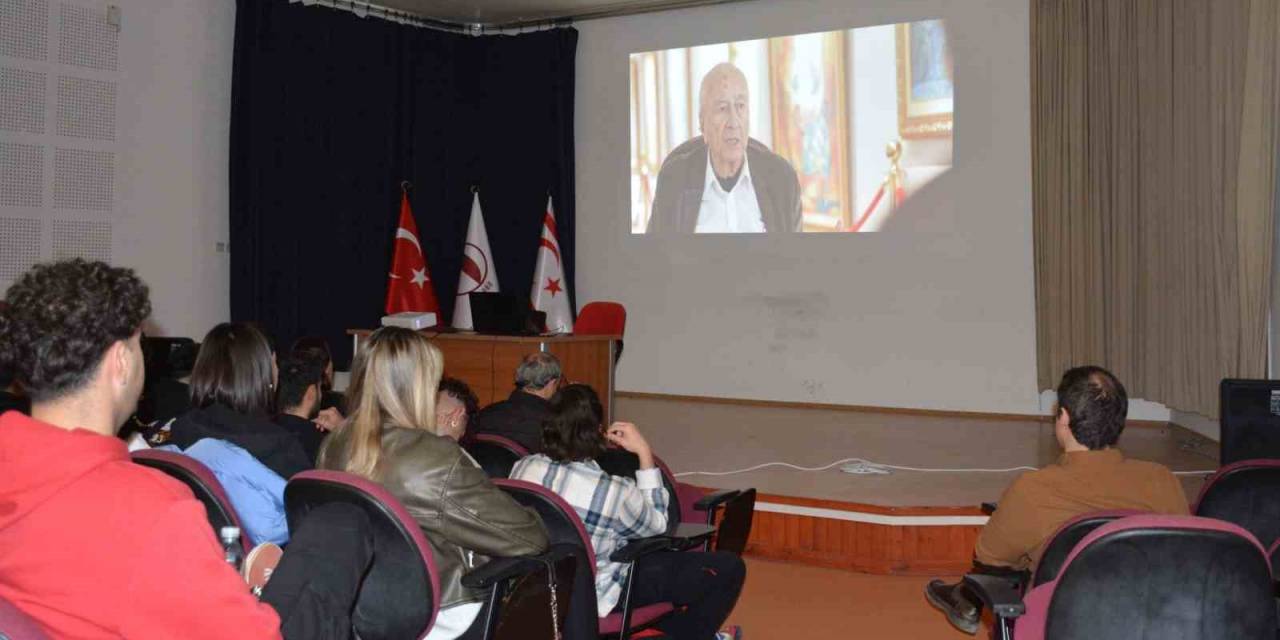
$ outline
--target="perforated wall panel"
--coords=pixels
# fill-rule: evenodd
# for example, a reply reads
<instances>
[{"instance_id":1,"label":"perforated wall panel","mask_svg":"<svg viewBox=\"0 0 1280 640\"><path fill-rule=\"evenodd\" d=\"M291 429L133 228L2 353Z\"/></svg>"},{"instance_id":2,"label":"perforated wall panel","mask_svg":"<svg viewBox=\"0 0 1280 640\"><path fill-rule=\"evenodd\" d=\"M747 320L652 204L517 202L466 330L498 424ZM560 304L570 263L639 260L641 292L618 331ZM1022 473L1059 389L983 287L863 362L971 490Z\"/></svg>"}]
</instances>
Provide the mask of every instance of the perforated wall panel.
<instances>
[{"instance_id":1,"label":"perforated wall panel","mask_svg":"<svg viewBox=\"0 0 1280 640\"><path fill-rule=\"evenodd\" d=\"M0 55L43 61L48 59L49 5L47 0L0 0Z\"/></svg>"},{"instance_id":2,"label":"perforated wall panel","mask_svg":"<svg viewBox=\"0 0 1280 640\"><path fill-rule=\"evenodd\" d=\"M45 93L46 73L7 67L0 67L0 130L22 133L42 134L45 128Z\"/></svg>"},{"instance_id":3,"label":"perforated wall panel","mask_svg":"<svg viewBox=\"0 0 1280 640\"><path fill-rule=\"evenodd\" d=\"M0 206L41 207L43 203L42 192L44 171L44 146L0 142Z\"/></svg>"},{"instance_id":4,"label":"perforated wall panel","mask_svg":"<svg viewBox=\"0 0 1280 640\"><path fill-rule=\"evenodd\" d=\"M0 217L0 286L7 288L13 279L40 261L41 233L41 221L33 219Z\"/></svg>"},{"instance_id":5,"label":"perforated wall panel","mask_svg":"<svg viewBox=\"0 0 1280 640\"><path fill-rule=\"evenodd\" d=\"M118 41L119 33L116 27L107 22L106 5L90 8L66 2L60 4L59 23L59 63L101 70L116 71L118 62Z\"/></svg>"},{"instance_id":6,"label":"perforated wall panel","mask_svg":"<svg viewBox=\"0 0 1280 640\"><path fill-rule=\"evenodd\" d=\"M52 259L57 260L79 257L89 260L111 261L111 224L106 222L67 220L54 220L52 224Z\"/></svg>"},{"instance_id":7,"label":"perforated wall panel","mask_svg":"<svg viewBox=\"0 0 1280 640\"><path fill-rule=\"evenodd\" d=\"M110 211L112 207L114 178L114 154L110 152L56 148L54 163L54 205L56 209Z\"/></svg>"},{"instance_id":8,"label":"perforated wall panel","mask_svg":"<svg viewBox=\"0 0 1280 640\"><path fill-rule=\"evenodd\" d=\"M57 135L110 141L115 139L116 111L116 84L111 82L59 76L57 92L57 114L56 125Z\"/></svg>"}]
</instances>

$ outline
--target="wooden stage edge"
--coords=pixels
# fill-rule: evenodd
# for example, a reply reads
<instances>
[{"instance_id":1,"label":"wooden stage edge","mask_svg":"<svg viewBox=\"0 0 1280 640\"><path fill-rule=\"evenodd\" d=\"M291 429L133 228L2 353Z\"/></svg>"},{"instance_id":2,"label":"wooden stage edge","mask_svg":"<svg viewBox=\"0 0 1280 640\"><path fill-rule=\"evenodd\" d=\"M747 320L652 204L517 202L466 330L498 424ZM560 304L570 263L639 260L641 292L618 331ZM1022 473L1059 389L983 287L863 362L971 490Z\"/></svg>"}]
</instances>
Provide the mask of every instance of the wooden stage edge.
<instances>
[{"instance_id":1,"label":"wooden stage edge","mask_svg":"<svg viewBox=\"0 0 1280 640\"><path fill-rule=\"evenodd\" d=\"M973 551L978 535L987 520L980 507L886 506L761 493L757 497L752 530L746 549L747 556L871 574L933 576L959 576L971 569ZM994 413L753 400L645 393L615 390L616 397L770 408L809 409L1003 421L1044 423L1049 419L1046 415ZM1167 428L1169 422L1129 420L1128 427Z\"/></svg>"},{"instance_id":2,"label":"wooden stage edge","mask_svg":"<svg viewBox=\"0 0 1280 640\"><path fill-rule=\"evenodd\" d=\"M758 494L752 529L746 550L748 556L872 574L938 576L963 574L971 568L974 543L987 518L978 507L893 507L763 494Z\"/></svg>"},{"instance_id":3,"label":"wooden stage edge","mask_svg":"<svg viewBox=\"0 0 1280 640\"><path fill-rule=\"evenodd\" d=\"M653 393L615 390L614 397L655 400L693 402L749 407L757 407L824 410L922 416L1012 421L1048 421L1049 415L982 412L860 405L780 401ZM1155 420L1135 420L1131 419L1126 421L1126 427L1160 428L1168 427L1171 422Z\"/></svg>"}]
</instances>

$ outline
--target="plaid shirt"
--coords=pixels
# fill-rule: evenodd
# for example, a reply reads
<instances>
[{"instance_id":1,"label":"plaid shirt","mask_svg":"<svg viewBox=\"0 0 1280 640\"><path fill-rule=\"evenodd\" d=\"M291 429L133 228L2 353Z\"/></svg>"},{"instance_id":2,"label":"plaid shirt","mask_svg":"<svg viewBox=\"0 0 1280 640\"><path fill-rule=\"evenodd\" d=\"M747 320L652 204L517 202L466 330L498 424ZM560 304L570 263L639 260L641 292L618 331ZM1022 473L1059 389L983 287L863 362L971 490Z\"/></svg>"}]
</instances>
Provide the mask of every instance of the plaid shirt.
<instances>
[{"instance_id":1,"label":"plaid shirt","mask_svg":"<svg viewBox=\"0 0 1280 640\"><path fill-rule=\"evenodd\" d=\"M609 615L617 604L627 577L627 565L609 561L611 554L631 540L663 533L667 530L668 493L663 484L660 470L655 468L637 470L635 479L608 475L592 460L567 463L555 462L545 455L540 454L520 459L513 468L510 477L542 485L558 495L573 507L585 526L596 555L595 582L599 617Z\"/></svg>"}]
</instances>

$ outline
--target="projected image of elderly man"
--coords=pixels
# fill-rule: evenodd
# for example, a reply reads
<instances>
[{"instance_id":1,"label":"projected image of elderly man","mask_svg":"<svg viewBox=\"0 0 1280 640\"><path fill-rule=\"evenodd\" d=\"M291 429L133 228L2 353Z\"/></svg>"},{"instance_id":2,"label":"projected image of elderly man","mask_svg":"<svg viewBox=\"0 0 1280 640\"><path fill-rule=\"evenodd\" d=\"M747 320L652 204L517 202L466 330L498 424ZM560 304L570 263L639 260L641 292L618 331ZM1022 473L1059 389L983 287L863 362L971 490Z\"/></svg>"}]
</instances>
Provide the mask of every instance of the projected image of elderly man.
<instances>
[{"instance_id":1,"label":"projected image of elderly man","mask_svg":"<svg viewBox=\"0 0 1280 640\"><path fill-rule=\"evenodd\" d=\"M800 191L796 173L786 160L771 151L763 143L749 137L749 91L746 76L731 63L721 63L710 70L702 80L699 96L699 120L701 135L678 145L665 159L659 173L648 233L748 233L801 231Z\"/></svg>"}]
</instances>

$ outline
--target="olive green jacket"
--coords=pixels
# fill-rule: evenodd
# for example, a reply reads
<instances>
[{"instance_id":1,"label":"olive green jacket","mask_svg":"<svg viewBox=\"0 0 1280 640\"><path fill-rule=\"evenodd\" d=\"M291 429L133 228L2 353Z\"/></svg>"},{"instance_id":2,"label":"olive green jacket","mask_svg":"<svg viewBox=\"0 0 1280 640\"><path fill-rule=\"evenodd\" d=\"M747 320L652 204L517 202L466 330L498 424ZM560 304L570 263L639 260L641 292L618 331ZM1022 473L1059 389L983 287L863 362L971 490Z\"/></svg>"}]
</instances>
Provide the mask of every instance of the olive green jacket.
<instances>
[{"instance_id":1,"label":"olive green jacket","mask_svg":"<svg viewBox=\"0 0 1280 640\"><path fill-rule=\"evenodd\" d=\"M485 564L490 556L506 557L537 554L547 550L548 538L544 525L533 511L522 506L491 483L483 471L453 440L419 429L385 427L381 437L382 453L373 479L395 496L420 525L430 543L440 576L442 608L468 602L482 601L486 594L463 587L460 580L463 575ZM318 465L322 469L345 470L347 461L344 433L338 432L327 438L321 448Z\"/></svg>"}]
</instances>

